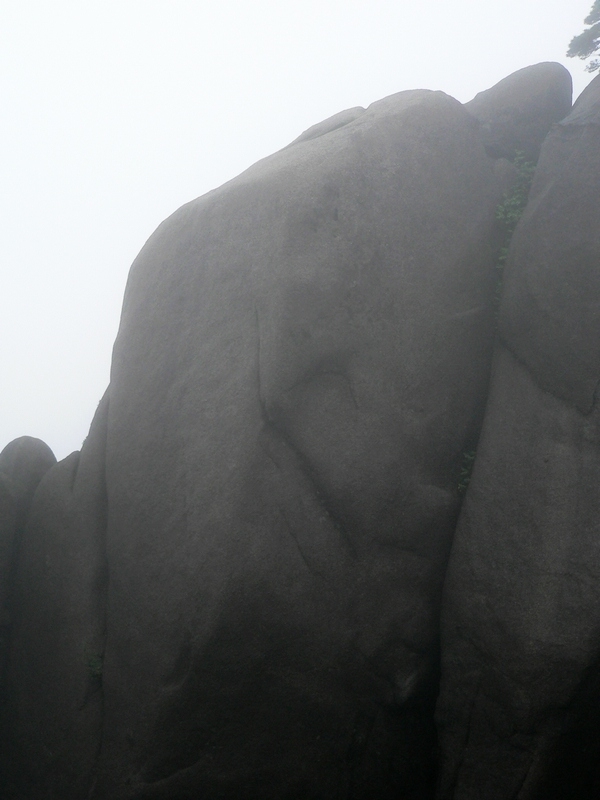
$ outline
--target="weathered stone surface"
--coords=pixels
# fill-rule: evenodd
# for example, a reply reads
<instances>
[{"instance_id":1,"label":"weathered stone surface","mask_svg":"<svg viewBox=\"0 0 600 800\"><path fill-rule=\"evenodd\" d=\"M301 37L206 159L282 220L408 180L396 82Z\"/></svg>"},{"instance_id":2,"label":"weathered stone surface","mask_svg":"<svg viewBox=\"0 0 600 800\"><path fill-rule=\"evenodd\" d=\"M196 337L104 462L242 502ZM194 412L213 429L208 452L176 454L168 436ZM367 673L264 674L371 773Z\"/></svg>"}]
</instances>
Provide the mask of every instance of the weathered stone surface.
<instances>
[{"instance_id":1,"label":"weathered stone surface","mask_svg":"<svg viewBox=\"0 0 600 800\"><path fill-rule=\"evenodd\" d=\"M6 652L10 622L9 600L10 596L9 586L11 582L13 562L13 557L16 528L16 504L9 478L0 472L0 687L1 683Z\"/></svg>"},{"instance_id":2,"label":"weathered stone surface","mask_svg":"<svg viewBox=\"0 0 600 800\"><path fill-rule=\"evenodd\" d=\"M331 132L350 123L363 114L365 109L361 107L355 107L340 112L312 126L305 131L288 146L293 146L301 142L310 140Z\"/></svg>"},{"instance_id":3,"label":"weathered stone surface","mask_svg":"<svg viewBox=\"0 0 600 800\"><path fill-rule=\"evenodd\" d=\"M7 604L8 598L8 588L11 570L16 526L16 504L10 480L6 475L0 473L0 610L0 624L6 625L8 616Z\"/></svg>"},{"instance_id":4,"label":"weathered stone surface","mask_svg":"<svg viewBox=\"0 0 600 800\"><path fill-rule=\"evenodd\" d=\"M486 388L493 331L493 255L490 237L502 188L480 143L476 124L459 103L440 93L408 92L379 101L346 125L284 149L218 190L182 208L159 228L132 267L113 363L106 458L109 581L103 683L103 731L95 798L235 798L426 797L432 795L432 704L436 690L439 599L447 554L458 508L457 473L462 454L476 436Z\"/></svg>"},{"instance_id":5,"label":"weathered stone surface","mask_svg":"<svg viewBox=\"0 0 600 800\"><path fill-rule=\"evenodd\" d=\"M11 625L14 613L13 585L16 571L15 563L22 533L36 489L44 474L56 463L56 459L48 446L42 441L34 437L24 436L10 442L0 453L0 752L4 749L7 733L5 700L6 702L5 672L11 633Z\"/></svg>"},{"instance_id":6,"label":"weathered stone surface","mask_svg":"<svg viewBox=\"0 0 600 800\"><path fill-rule=\"evenodd\" d=\"M36 489L44 474L56 463L56 459L50 448L41 440L30 436L23 436L12 441L0 452L0 473L4 473L8 477L15 500L16 506L16 526L21 528L24 524Z\"/></svg>"},{"instance_id":7,"label":"weathered stone surface","mask_svg":"<svg viewBox=\"0 0 600 800\"><path fill-rule=\"evenodd\" d=\"M452 550L444 598L442 692L437 711L444 754L444 772L438 797L465 800L484 796L486 800L596 798L600 790L598 766L600 687L600 413L595 392L600 376L600 209L596 200L600 179L598 78L577 102L572 115L554 128L543 147L528 206L512 241L501 311L501 336L477 459Z\"/></svg>"},{"instance_id":8,"label":"weathered stone surface","mask_svg":"<svg viewBox=\"0 0 600 800\"><path fill-rule=\"evenodd\" d=\"M50 449L43 441L32 437L24 436L9 443L0 454L0 681L3 672L11 618L11 596L15 556L21 532L27 516L35 490L44 474L57 461Z\"/></svg>"},{"instance_id":9,"label":"weathered stone surface","mask_svg":"<svg viewBox=\"0 0 600 800\"><path fill-rule=\"evenodd\" d=\"M489 89L479 93L464 106L483 124L481 130L487 153L492 156L513 159L521 151L527 161L536 162L543 142L553 124L563 119L570 112L572 99L572 81L569 72L560 64L553 62L544 62L517 71Z\"/></svg>"},{"instance_id":10,"label":"weathered stone surface","mask_svg":"<svg viewBox=\"0 0 600 800\"><path fill-rule=\"evenodd\" d=\"M104 541L106 526L106 497L104 481L104 444L106 436L107 397L103 399L82 452L75 452L48 471L37 488L19 548L14 595L14 614L7 678L8 693L6 715L10 736L5 744L0 782L5 800L45 798L80 800L88 797L93 777L93 767L100 745L102 702L101 686L105 628L104 612L107 576Z\"/></svg>"},{"instance_id":11,"label":"weathered stone surface","mask_svg":"<svg viewBox=\"0 0 600 800\"><path fill-rule=\"evenodd\" d=\"M504 302L501 317L502 336L520 360L526 363L544 388L578 407L582 413L590 413L600 377L600 315L598 309L600 294L600 205L598 201L600 150L600 83L597 77L574 105L572 114L554 128L544 146L523 220L513 239L514 258L507 271Z\"/></svg>"},{"instance_id":12,"label":"weathered stone surface","mask_svg":"<svg viewBox=\"0 0 600 800\"><path fill-rule=\"evenodd\" d=\"M514 167L486 156L476 112L503 145L495 157L537 145L567 97L563 69L540 64L463 106L440 92L407 92L331 117L226 185L177 211L152 237L132 267L109 387L82 450L49 470L36 490L20 547L7 681L9 726L0 783L8 800L301 800L326 798L431 800L435 775L434 706L439 678L439 621L442 586L460 502L457 489L460 462L479 437L495 331L496 209ZM578 691L578 708L594 690L594 682L579 683L595 642L595 571L583 572L583 557L595 558L597 504L572 499L597 487L597 420L588 398L593 346L567 376L561 331L531 347L520 309L529 310L521 290L517 239L507 288L491 403L448 580L443 693L438 709L445 755L442 797L494 800L528 792L544 770L530 764L550 762L556 740L576 751L560 709ZM579 103L554 148L563 160L556 174L543 156L529 220L575 157L567 151L590 138L563 132L589 124L590 108ZM563 371L551 386L542 368L549 341ZM570 287L569 315L585 293ZM574 267L569 274L575 287L586 272ZM587 603L584 621L576 619L579 601Z\"/></svg>"}]
</instances>

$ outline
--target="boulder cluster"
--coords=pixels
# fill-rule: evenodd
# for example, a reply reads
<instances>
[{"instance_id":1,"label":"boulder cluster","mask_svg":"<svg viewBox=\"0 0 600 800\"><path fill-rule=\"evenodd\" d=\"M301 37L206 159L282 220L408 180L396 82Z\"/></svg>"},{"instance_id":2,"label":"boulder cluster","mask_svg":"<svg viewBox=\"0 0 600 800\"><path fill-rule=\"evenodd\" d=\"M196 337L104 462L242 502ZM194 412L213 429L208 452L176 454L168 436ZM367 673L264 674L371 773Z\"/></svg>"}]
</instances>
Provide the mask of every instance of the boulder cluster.
<instances>
[{"instance_id":1,"label":"boulder cluster","mask_svg":"<svg viewBox=\"0 0 600 800\"><path fill-rule=\"evenodd\" d=\"M131 267L108 387L82 449L58 463L43 442L23 436L0 454L0 783L4 800L594 800L600 791L600 77L571 105L571 77L559 64L543 63L517 72L464 105L441 92L409 91L333 116L228 183L181 208L158 228Z\"/></svg>"}]
</instances>

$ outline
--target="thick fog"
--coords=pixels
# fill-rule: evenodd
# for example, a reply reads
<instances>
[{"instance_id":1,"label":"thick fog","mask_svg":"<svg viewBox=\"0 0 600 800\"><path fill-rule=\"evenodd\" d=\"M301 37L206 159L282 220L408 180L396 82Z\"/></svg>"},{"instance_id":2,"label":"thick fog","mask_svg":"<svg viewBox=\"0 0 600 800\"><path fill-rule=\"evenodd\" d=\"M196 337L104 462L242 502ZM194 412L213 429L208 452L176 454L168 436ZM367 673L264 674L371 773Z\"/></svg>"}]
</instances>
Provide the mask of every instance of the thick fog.
<instances>
[{"instance_id":1,"label":"thick fog","mask_svg":"<svg viewBox=\"0 0 600 800\"><path fill-rule=\"evenodd\" d=\"M506 0L501 4L476 0L430 0L426 4L396 0L326 0L292 3L270 0L222 0L218 3L180 0L3 0L0 9L0 94L4 119L0 134L2 158L2 412L0 416L0 447L24 433L44 439L60 458L79 448L109 379L111 348L117 332L122 297L130 264L154 228L177 207L228 180L255 161L286 145L307 127L343 109L368 104L391 93L412 88L441 89L464 102L517 69L541 61L560 61L572 72L576 96L590 80L582 62L564 57L570 39L581 31L592 0Z\"/></svg>"}]
</instances>

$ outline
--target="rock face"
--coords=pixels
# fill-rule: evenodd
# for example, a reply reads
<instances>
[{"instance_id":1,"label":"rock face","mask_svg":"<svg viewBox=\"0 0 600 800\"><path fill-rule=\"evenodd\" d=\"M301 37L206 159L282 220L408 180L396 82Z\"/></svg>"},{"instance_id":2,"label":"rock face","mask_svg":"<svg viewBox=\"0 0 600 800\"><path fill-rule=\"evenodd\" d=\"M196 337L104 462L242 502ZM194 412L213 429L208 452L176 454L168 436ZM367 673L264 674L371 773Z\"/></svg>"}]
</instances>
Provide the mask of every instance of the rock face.
<instances>
[{"instance_id":1,"label":"rock face","mask_svg":"<svg viewBox=\"0 0 600 800\"><path fill-rule=\"evenodd\" d=\"M15 523L17 527L22 528L26 520L36 488L44 475L56 462L56 458L48 446L42 440L27 436L23 436L9 443L0 454L0 471L10 484L12 494L14 498L16 518Z\"/></svg>"},{"instance_id":2,"label":"rock face","mask_svg":"<svg viewBox=\"0 0 600 800\"><path fill-rule=\"evenodd\" d=\"M8 444L0 454L0 681L4 669L11 616L11 599L15 558L21 534L30 508L34 493L43 475L56 463L56 459L48 446L40 440L29 436L23 436Z\"/></svg>"},{"instance_id":3,"label":"rock face","mask_svg":"<svg viewBox=\"0 0 600 800\"><path fill-rule=\"evenodd\" d=\"M600 790L598 762L600 693L600 494L600 415L597 393L600 377L600 209L597 198L600 181L600 85L598 77L576 103L571 115L553 129L543 147L527 209L512 241L501 312L501 335L475 468L454 541L444 601L443 676L438 715L445 754L445 770L439 797L457 800L484 796L487 800L597 797Z\"/></svg>"},{"instance_id":4,"label":"rock face","mask_svg":"<svg viewBox=\"0 0 600 800\"><path fill-rule=\"evenodd\" d=\"M56 463L56 459L48 446L41 440L24 435L6 446L0 454L0 752L5 752L9 734L6 718L6 703L7 695L5 679L13 619L17 604L14 595L14 584L17 572L16 565L23 532L35 491L44 474Z\"/></svg>"},{"instance_id":5,"label":"rock face","mask_svg":"<svg viewBox=\"0 0 600 800\"><path fill-rule=\"evenodd\" d=\"M542 775L555 786L568 774L553 767L553 744L562 736L568 751L589 722L575 712L594 694L594 682L580 683L596 642L593 565L597 502L585 499L597 486L597 433L592 386L598 348L584 338L597 322L587 292L597 291L590 266L582 269L574 238L561 249L559 224L570 227L560 193L585 184L588 200L593 188L593 112L585 98L546 142L529 209L513 247L497 339L496 283L499 240L496 212L515 170L499 157L539 143L564 108L570 85L558 65L540 65L512 76L465 107L441 92L406 92L333 116L221 188L181 208L158 228L132 266L108 388L82 450L46 471L31 498L16 560L1 782L6 800L399 800L433 800L438 749L434 719L440 676L440 615L448 558L453 560L445 592L442 693L437 710L443 754L440 798L514 798ZM480 436L495 345L494 375L484 431L456 542L452 541L461 507L460 468ZM0 529L14 530L19 506L0 474ZM586 209L584 251L594 253L595 211ZM560 263L568 259L568 292L561 292ZM533 239L556 235L540 256ZM569 704L574 734L565 728L562 707ZM489 130L504 144L490 151Z\"/></svg>"},{"instance_id":6,"label":"rock face","mask_svg":"<svg viewBox=\"0 0 600 800\"><path fill-rule=\"evenodd\" d=\"M105 632L105 607L107 576L104 535L106 531L106 503L104 451L108 402L106 395L99 407L82 453L74 453L47 472L37 488L20 546L14 593L15 611L7 679L9 690L7 720L12 735L5 747L3 784L6 798L87 798L100 743L102 704L101 679Z\"/></svg>"},{"instance_id":7,"label":"rock face","mask_svg":"<svg viewBox=\"0 0 600 800\"><path fill-rule=\"evenodd\" d=\"M501 157L513 160L518 153L522 153L526 161L537 163L541 146L552 124L561 121L571 110L572 80L567 70L558 63L545 62L519 70L501 81L490 89L481 92L465 106L482 124L482 134L487 152L492 157Z\"/></svg>"},{"instance_id":8,"label":"rock face","mask_svg":"<svg viewBox=\"0 0 600 800\"><path fill-rule=\"evenodd\" d=\"M408 92L380 101L348 124L275 154L217 191L181 209L158 230L132 268L113 362L106 461L109 581L104 675L104 727L96 795L104 797L163 797L184 796L280 798L421 796L431 785L433 730L430 706L436 687L439 599L447 555L459 505L455 479L462 454L476 434L487 384L490 351L494 212L503 190L477 137L477 127L459 103L440 93Z\"/></svg>"},{"instance_id":9,"label":"rock face","mask_svg":"<svg viewBox=\"0 0 600 800\"><path fill-rule=\"evenodd\" d=\"M417 797L432 793L433 709L437 684L439 602L445 566L460 501L456 487L461 457L477 436L487 384L493 333L494 212L505 188L480 143L477 125L460 104L442 93L407 92L380 101L342 126L295 144L173 215L152 237L132 268L113 363L108 414L97 419L78 463L75 455L50 472L37 493L20 566L19 620L11 659L16 737L25 763L36 763L27 792L34 799L63 776L58 797L85 797L83 783L70 790L67 775L92 775L89 735L99 750L93 797L330 798ZM93 656L106 629L98 712L83 648L91 640ZM105 616L100 550L105 547L108 576ZM107 507L105 545L99 521Z\"/></svg>"}]
</instances>

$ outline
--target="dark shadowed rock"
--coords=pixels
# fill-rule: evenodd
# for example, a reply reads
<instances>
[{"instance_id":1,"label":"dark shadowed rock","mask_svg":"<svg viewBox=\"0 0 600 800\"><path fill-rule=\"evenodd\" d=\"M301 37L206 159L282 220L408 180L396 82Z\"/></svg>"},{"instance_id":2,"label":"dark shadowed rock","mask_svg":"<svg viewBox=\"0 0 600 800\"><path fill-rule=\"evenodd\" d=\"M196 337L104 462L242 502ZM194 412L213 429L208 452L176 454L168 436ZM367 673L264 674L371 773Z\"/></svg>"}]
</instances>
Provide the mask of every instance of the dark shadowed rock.
<instances>
[{"instance_id":1,"label":"dark shadowed rock","mask_svg":"<svg viewBox=\"0 0 600 800\"><path fill-rule=\"evenodd\" d=\"M24 436L10 442L0 454L0 677L3 671L11 614L11 595L16 548L36 489L43 476L56 460L50 448L42 441L32 437Z\"/></svg>"},{"instance_id":2,"label":"dark shadowed rock","mask_svg":"<svg viewBox=\"0 0 600 800\"><path fill-rule=\"evenodd\" d=\"M508 270L501 320L502 335L513 351L532 371L543 388L576 405L582 413L589 413L595 402L595 395L600 377L600 316L598 305L600 294L600 205L598 201L600 150L600 83L596 78L580 97L569 116L555 127L545 143L522 224L513 241L515 256Z\"/></svg>"},{"instance_id":3,"label":"dark shadowed rock","mask_svg":"<svg viewBox=\"0 0 600 800\"><path fill-rule=\"evenodd\" d=\"M13 566L13 559L16 529L16 503L9 479L4 474L0 473L0 753L2 752L8 731L8 727L6 723L4 676L10 638L11 608L10 603ZM0 776L0 786L2 785Z\"/></svg>"},{"instance_id":4,"label":"dark shadowed rock","mask_svg":"<svg viewBox=\"0 0 600 800\"><path fill-rule=\"evenodd\" d=\"M23 526L36 489L43 475L56 463L56 459L50 448L41 440L33 437L23 436L12 441L0 452L0 473L4 473L8 477L15 500L17 517L16 526Z\"/></svg>"},{"instance_id":5,"label":"dark shadowed rock","mask_svg":"<svg viewBox=\"0 0 600 800\"><path fill-rule=\"evenodd\" d=\"M16 524L16 503L10 480L6 475L0 473L0 610L0 624L7 625L8 608L7 610L8 591L12 562Z\"/></svg>"},{"instance_id":6,"label":"dark shadowed rock","mask_svg":"<svg viewBox=\"0 0 600 800\"><path fill-rule=\"evenodd\" d=\"M571 110L572 82L570 74L562 65L552 62L544 62L517 71L487 90L479 93L464 106L481 122L483 140L488 154L494 157L503 157L513 161L517 153L522 152L527 161L537 162L540 148L553 123L561 121Z\"/></svg>"},{"instance_id":7,"label":"dark shadowed rock","mask_svg":"<svg viewBox=\"0 0 600 800\"><path fill-rule=\"evenodd\" d=\"M595 798L599 795L600 697L600 417L596 389L600 376L600 207L597 201L600 182L600 134L597 78L574 107L572 115L554 128L544 144L526 212L512 240L501 312L501 337L477 459L453 547L445 593L443 635L443 681L438 713L444 756L444 771L439 798L461 800L483 797L487 800Z\"/></svg>"},{"instance_id":8,"label":"dark shadowed rock","mask_svg":"<svg viewBox=\"0 0 600 800\"><path fill-rule=\"evenodd\" d=\"M9 479L0 472L0 686L7 648L10 619L9 603L13 561L13 557L16 526L16 503Z\"/></svg>"},{"instance_id":9,"label":"dark shadowed rock","mask_svg":"<svg viewBox=\"0 0 600 800\"><path fill-rule=\"evenodd\" d=\"M441 93L407 92L384 99L342 125L327 126L182 209L161 225L132 266L113 363L109 414L97 416L82 454L55 467L39 488L24 542L20 571L20 615L11 657L15 748L24 765L33 764L27 798L76 797L93 784L92 798L206 798L210 799L427 798L433 792L433 703L437 689L438 621L442 581L459 504L457 476L463 454L477 437L486 389L493 332L494 212L504 189L481 145L477 124L458 102ZM83 657L87 641L100 642L106 632L100 695L96 696ZM102 607L105 507L108 578L106 617Z\"/></svg>"},{"instance_id":10,"label":"dark shadowed rock","mask_svg":"<svg viewBox=\"0 0 600 800\"><path fill-rule=\"evenodd\" d=\"M6 664L10 641L12 620L14 612L13 586L15 575L15 564L23 528L37 487L45 473L56 463L56 459L48 446L42 441L36 438L24 436L9 443L0 454L0 752L3 748L7 733L5 704L6 694L4 683Z\"/></svg>"},{"instance_id":11,"label":"dark shadowed rock","mask_svg":"<svg viewBox=\"0 0 600 800\"><path fill-rule=\"evenodd\" d=\"M108 404L107 395L99 406L92 428L81 452L75 452L48 471L38 486L20 544L14 594L14 617L7 677L8 691L7 718L11 734L3 757L3 798L18 800L50 797L77 800L88 797L100 743L102 703L102 666L105 630L105 601L107 577L104 536L106 528L106 496L104 478L104 450Z\"/></svg>"}]
</instances>

